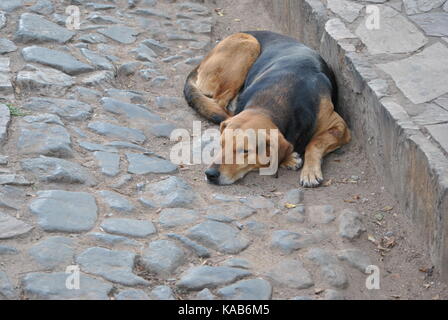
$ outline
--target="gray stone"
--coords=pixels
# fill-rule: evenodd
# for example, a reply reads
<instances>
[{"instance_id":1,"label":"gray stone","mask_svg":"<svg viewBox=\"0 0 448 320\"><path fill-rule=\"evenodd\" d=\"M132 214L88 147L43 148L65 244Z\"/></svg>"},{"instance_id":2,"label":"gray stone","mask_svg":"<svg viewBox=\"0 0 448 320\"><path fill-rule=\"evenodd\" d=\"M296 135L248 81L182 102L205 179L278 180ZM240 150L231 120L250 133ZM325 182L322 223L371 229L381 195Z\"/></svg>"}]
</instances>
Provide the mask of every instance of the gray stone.
<instances>
[{"instance_id":1,"label":"gray stone","mask_svg":"<svg viewBox=\"0 0 448 320\"><path fill-rule=\"evenodd\" d=\"M364 6L351 1L341 0L328 0L327 3L327 7L336 14L337 14L346 21L350 23L354 22L358 17L360 13Z\"/></svg>"},{"instance_id":2,"label":"gray stone","mask_svg":"<svg viewBox=\"0 0 448 320\"><path fill-rule=\"evenodd\" d=\"M79 146L87 150L92 152L99 151L113 153L118 153L118 150L115 148L110 146L106 146L99 144L93 143L86 141L79 141Z\"/></svg>"},{"instance_id":3,"label":"gray stone","mask_svg":"<svg viewBox=\"0 0 448 320\"><path fill-rule=\"evenodd\" d=\"M23 120L28 123L42 123L55 124L59 125L64 126L64 124L59 116L52 114L47 113L43 113L35 116L24 116Z\"/></svg>"},{"instance_id":4,"label":"gray stone","mask_svg":"<svg viewBox=\"0 0 448 320\"><path fill-rule=\"evenodd\" d=\"M328 224L334 221L336 218L333 207L329 205L324 205L322 206L312 206L307 208L308 217L310 221L314 224Z\"/></svg>"},{"instance_id":5,"label":"gray stone","mask_svg":"<svg viewBox=\"0 0 448 320\"><path fill-rule=\"evenodd\" d=\"M91 13L86 19L91 22L95 24L115 24L120 23L120 20L117 19L111 16L104 15L95 13Z\"/></svg>"},{"instance_id":6,"label":"gray stone","mask_svg":"<svg viewBox=\"0 0 448 320\"><path fill-rule=\"evenodd\" d=\"M0 38L0 54L2 54L14 52L17 50L17 46L13 42L8 39L4 38Z\"/></svg>"},{"instance_id":7,"label":"gray stone","mask_svg":"<svg viewBox=\"0 0 448 320\"><path fill-rule=\"evenodd\" d=\"M151 134L157 137L161 137L170 138L172 133L176 128L177 127L173 124L169 122L165 121L161 122L155 123L149 125L148 129Z\"/></svg>"},{"instance_id":8,"label":"gray stone","mask_svg":"<svg viewBox=\"0 0 448 320\"><path fill-rule=\"evenodd\" d=\"M422 112L413 118L413 121L418 125L423 126L427 125L438 124L446 122L448 122L448 111L443 108L439 107L437 104L431 103L429 104L425 104L425 105Z\"/></svg>"},{"instance_id":9,"label":"gray stone","mask_svg":"<svg viewBox=\"0 0 448 320\"><path fill-rule=\"evenodd\" d=\"M158 108L165 109L171 109L175 107L180 106L184 103L183 102L180 98L165 96L161 96L156 98L155 103Z\"/></svg>"},{"instance_id":10,"label":"gray stone","mask_svg":"<svg viewBox=\"0 0 448 320\"><path fill-rule=\"evenodd\" d=\"M24 194L22 189L16 187L10 186L0 186L0 207L15 210L19 210L21 207L24 201Z\"/></svg>"},{"instance_id":11,"label":"gray stone","mask_svg":"<svg viewBox=\"0 0 448 320\"><path fill-rule=\"evenodd\" d=\"M245 230L253 235L262 237L265 236L268 230L268 226L265 224L260 222L254 221L249 221L243 225Z\"/></svg>"},{"instance_id":12,"label":"gray stone","mask_svg":"<svg viewBox=\"0 0 448 320\"><path fill-rule=\"evenodd\" d=\"M272 248L279 249L282 253L286 254L290 254L297 250L305 248L318 242L321 240L322 236L319 232L304 231L300 233L283 230L279 230L274 232L272 236L271 243Z\"/></svg>"},{"instance_id":13,"label":"gray stone","mask_svg":"<svg viewBox=\"0 0 448 320\"><path fill-rule=\"evenodd\" d=\"M293 189L286 192L286 193L283 197L280 202L280 206L284 207L288 204L297 205L303 202L304 198L304 194L302 190L298 189Z\"/></svg>"},{"instance_id":14,"label":"gray stone","mask_svg":"<svg viewBox=\"0 0 448 320\"><path fill-rule=\"evenodd\" d=\"M123 44L130 44L134 43L139 32L129 27L117 25L118 26L114 26L104 29L100 29L98 32L113 40Z\"/></svg>"},{"instance_id":15,"label":"gray stone","mask_svg":"<svg viewBox=\"0 0 448 320\"><path fill-rule=\"evenodd\" d=\"M164 83L168 80L168 78L164 76L158 76L154 78L153 78L150 83L152 87L160 88L163 87Z\"/></svg>"},{"instance_id":16,"label":"gray stone","mask_svg":"<svg viewBox=\"0 0 448 320\"><path fill-rule=\"evenodd\" d=\"M208 207L206 212L208 219L217 220L213 218L223 214L229 219L228 221L242 220L247 218L253 215L257 212L256 210L247 206L239 204L224 204L222 205L216 205Z\"/></svg>"},{"instance_id":17,"label":"gray stone","mask_svg":"<svg viewBox=\"0 0 448 320\"><path fill-rule=\"evenodd\" d=\"M448 128L448 124L443 124L426 126L426 128L434 139L435 140L436 140L445 151L448 151L448 141L446 133Z\"/></svg>"},{"instance_id":18,"label":"gray stone","mask_svg":"<svg viewBox=\"0 0 448 320\"><path fill-rule=\"evenodd\" d=\"M162 11L155 9L141 8L143 9L138 9L133 12L138 15L155 17L163 18L168 20L172 19Z\"/></svg>"},{"instance_id":19,"label":"gray stone","mask_svg":"<svg viewBox=\"0 0 448 320\"><path fill-rule=\"evenodd\" d=\"M357 269L363 273L366 273L367 267L371 265L372 265L370 258L364 251L357 249L345 249L347 250L342 250L338 252L337 256L341 261L345 261L351 266Z\"/></svg>"},{"instance_id":20,"label":"gray stone","mask_svg":"<svg viewBox=\"0 0 448 320\"><path fill-rule=\"evenodd\" d=\"M195 56L197 57L193 57L186 59L184 63L188 65L198 65L204 58L204 56Z\"/></svg>"},{"instance_id":21,"label":"gray stone","mask_svg":"<svg viewBox=\"0 0 448 320\"><path fill-rule=\"evenodd\" d=\"M140 44L137 48L131 51L131 53L135 54L135 58L140 61L147 61L152 62L157 56L157 54L151 49L147 46L143 44Z\"/></svg>"},{"instance_id":22,"label":"gray stone","mask_svg":"<svg viewBox=\"0 0 448 320\"><path fill-rule=\"evenodd\" d=\"M321 274L325 281L334 287L343 289L347 287L348 283L348 279L343 268L338 264L338 259L326 251L318 248L313 249L309 250L305 257L310 260L319 265Z\"/></svg>"},{"instance_id":23,"label":"gray stone","mask_svg":"<svg viewBox=\"0 0 448 320\"><path fill-rule=\"evenodd\" d=\"M90 172L78 164L73 162L57 158L53 158L42 156L38 158L21 160L21 166L23 170L30 172L36 176L41 182L52 183L85 184L89 186L94 186L97 182Z\"/></svg>"},{"instance_id":24,"label":"gray stone","mask_svg":"<svg viewBox=\"0 0 448 320\"><path fill-rule=\"evenodd\" d=\"M173 242L169 240L159 240L150 243L148 247L144 250L142 255L141 260L147 271L154 273L163 278L167 278L173 275L176 271L185 261L186 256L182 248L178 246Z\"/></svg>"},{"instance_id":25,"label":"gray stone","mask_svg":"<svg viewBox=\"0 0 448 320\"><path fill-rule=\"evenodd\" d=\"M116 300L129 300L133 301L144 300L150 300L150 298L148 296L144 291L136 289L130 289L126 290L120 291L120 293L115 296Z\"/></svg>"},{"instance_id":26,"label":"gray stone","mask_svg":"<svg viewBox=\"0 0 448 320\"><path fill-rule=\"evenodd\" d=\"M305 216L305 207L303 206L298 206L298 207L288 210L288 211L285 215L286 221L290 223L300 223L298 224L304 223L306 219Z\"/></svg>"},{"instance_id":27,"label":"gray stone","mask_svg":"<svg viewBox=\"0 0 448 320\"><path fill-rule=\"evenodd\" d=\"M91 33L89 34L85 34L80 36L78 40L86 43L93 44L103 43L107 42L107 40L103 35L95 33Z\"/></svg>"},{"instance_id":28,"label":"gray stone","mask_svg":"<svg viewBox=\"0 0 448 320\"><path fill-rule=\"evenodd\" d=\"M38 198L30 203L30 211L38 216L38 223L41 228L49 232L58 232L79 233L88 231L94 227L97 217L97 208L95 198L89 193L69 192L60 190L52 190L48 191L37 192Z\"/></svg>"},{"instance_id":29,"label":"gray stone","mask_svg":"<svg viewBox=\"0 0 448 320\"><path fill-rule=\"evenodd\" d=\"M7 20L6 13L0 10L0 30L6 26L7 22Z\"/></svg>"},{"instance_id":30,"label":"gray stone","mask_svg":"<svg viewBox=\"0 0 448 320\"><path fill-rule=\"evenodd\" d=\"M7 137L8 129L11 119L10 112L9 108L4 104L0 104L0 144L4 143Z\"/></svg>"},{"instance_id":31,"label":"gray stone","mask_svg":"<svg viewBox=\"0 0 448 320\"><path fill-rule=\"evenodd\" d=\"M118 175L119 173L120 155L116 153L111 153L107 152L97 151L98 152L94 152L94 156L96 159L98 163L101 168L101 172L105 175L110 177L114 177Z\"/></svg>"},{"instance_id":32,"label":"gray stone","mask_svg":"<svg viewBox=\"0 0 448 320\"><path fill-rule=\"evenodd\" d=\"M104 109L109 112L116 114L123 115L131 119L140 119L145 120L160 121L161 119L159 116L153 113L141 106L133 104L127 103L121 101L106 97L106 98L101 99L101 103Z\"/></svg>"},{"instance_id":33,"label":"gray stone","mask_svg":"<svg viewBox=\"0 0 448 320\"><path fill-rule=\"evenodd\" d=\"M208 289L204 289L198 293L195 300L200 300L205 301L210 300L208 301L216 300L216 296L212 294L210 290Z\"/></svg>"},{"instance_id":34,"label":"gray stone","mask_svg":"<svg viewBox=\"0 0 448 320\"><path fill-rule=\"evenodd\" d=\"M115 5L109 4L105 4L92 2L88 2L86 5L86 7L91 8L94 10L104 10L115 9L116 7Z\"/></svg>"},{"instance_id":35,"label":"gray stone","mask_svg":"<svg viewBox=\"0 0 448 320\"><path fill-rule=\"evenodd\" d=\"M235 228L223 223L212 221L207 221L188 230L187 236L191 239L220 252L230 254L236 254L244 250L249 246L250 242L247 238L241 235L239 231Z\"/></svg>"},{"instance_id":36,"label":"gray stone","mask_svg":"<svg viewBox=\"0 0 448 320\"><path fill-rule=\"evenodd\" d=\"M27 180L23 175L13 174L0 174L0 185L4 185L23 186L28 186L33 185L33 183Z\"/></svg>"},{"instance_id":37,"label":"gray stone","mask_svg":"<svg viewBox=\"0 0 448 320\"><path fill-rule=\"evenodd\" d=\"M74 243L73 239L68 238L64 237L52 237L44 240L38 243L29 249L28 252L33 259L41 266L46 270L52 270L58 267L65 267L71 264L73 260L74 254Z\"/></svg>"},{"instance_id":38,"label":"gray stone","mask_svg":"<svg viewBox=\"0 0 448 320\"><path fill-rule=\"evenodd\" d=\"M233 267L245 269L250 269L250 262L247 260L239 258L231 258L227 260L223 263L224 266Z\"/></svg>"},{"instance_id":39,"label":"gray stone","mask_svg":"<svg viewBox=\"0 0 448 320\"><path fill-rule=\"evenodd\" d=\"M8 58L0 58L0 93L3 95L13 95L14 93L14 89L12 85L10 71L9 65L10 63L10 59Z\"/></svg>"},{"instance_id":40,"label":"gray stone","mask_svg":"<svg viewBox=\"0 0 448 320\"><path fill-rule=\"evenodd\" d=\"M232 285L225 287L221 289L217 292L219 296L226 300L270 300L272 296L272 288L271 284L267 281L263 279L252 279L250 280L243 280L236 283Z\"/></svg>"},{"instance_id":41,"label":"gray stone","mask_svg":"<svg viewBox=\"0 0 448 320\"><path fill-rule=\"evenodd\" d=\"M109 70L114 71L115 69L114 65L106 58L98 54L93 51L83 48L81 48L81 52L92 65L98 70Z\"/></svg>"},{"instance_id":42,"label":"gray stone","mask_svg":"<svg viewBox=\"0 0 448 320\"><path fill-rule=\"evenodd\" d=\"M167 234L168 237L177 240L193 251L198 257L203 258L209 258L211 255L210 251L206 248L189 239L188 238L181 235L175 234Z\"/></svg>"},{"instance_id":43,"label":"gray stone","mask_svg":"<svg viewBox=\"0 0 448 320\"><path fill-rule=\"evenodd\" d=\"M0 255L15 255L19 253L19 252L20 251L15 248L10 246L6 246L0 245Z\"/></svg>"},{"instance_id":44,"label":"gray stone","mask_svg":"<svg viewBox=\"0 0 448 320\"><path fill-rule=\"evenodd\" d=\"M101 70L103 71L98 71L90 74L84 77L81 81L82 84L88 86L98 86L102 87L110 85L110 84L115 78L115 73L111 71L107 70Z\"/></svg>"},{"instance_id":45,"label":"gray stone","mask_svg":"<svg viewBox=\"0 0 448 320\"><path fill-rule=\"evenodd\" d=\"M143 175L153 173L170 173L177 172L178 167L169 161L154 157L149 157L144 155L132 153L127 153L126 155L129 163L128 172L134 174Z\"/></svg>"},{"instance_id":46,"label":"gray stone","mask_svg":"<svg viewBox=\"0 0 448 320\"><path fill-rule=\"evenodd\" d=\"M0 272L0 300L6 299L9 300L13 300L18 298L17 292L15 290L9 278L5 272L1 271Z\"/></svg>"},{"instance_id":47,"label":"gray stone","mask_svg":"<svg viewBox=\"0 0 448 320\"><path fill-rule=\"evenodd\" d=\"M365 230L362 224L362 220L360 214L352 210L346 209L341 214L339 218L339 233L341 237L351 240L358 238Z\"/></svg>"},{"instance_id":48,"label":"gray stone","mask_svg":"<svg viewBox=\"0 0 448 320\"><path fill-rule=\"evenodd\" d=\"M345 300L345 298L342 293L336 290L330 289L326 289L323 296L323 300Z\"/></svg>"},{"instance_id":49,"label":"gray stone","mask_svg":"<svg viewBox=\"0 0 448 320\"><path fill-rule=\"evenodd\" d=\"M17 31L15 35L15 39L20 42L24 43L33 42L51 42L64 43L69 41L76 33L70 31L66 28L61 27L54 23L47 20L41 16L36 14L28 13L23 13L20 18Z\"/></svg>"},{"instance_id":50,"label":"gray stone","mask_svg":"<svg viewBox=\"0 0 448 320\"><path fill-rule=\"evenodd\" d=\"M180 280L177 283L177 287L184 290L189 290L198 291L207 288L212 289L216 287L229 284L252 274L248 271L243 269L224 267L198 266L200 267L194 267L188 270L182 275Z\"/></svg>"},{"instance_id":51,"label":"gray stone","mask_svg":"<svg viewBox=\"0 0 448 320\"><path fill-rule=\"evenodd\" d=\"M101 233L90 233L86 236L94 241L95 241L107 246L122 246L137 247L141 247L142 245L138 242L132 239L126 238L128 237L107 234Z\"/></svg>"},{"instance_id":52,"label":"gray stone","mask_svg":"<svg viewBox=\"0 0 448 320\"><path fill-rule=\"evenodd\" d=\"M121 76L129 76L135 74L136 71L139 70L142 65L140 62L129 62L121 65L118 69L118 75Z\"/></svg>"},{"instance_id":53,"label":"gray stone","mask_svg":"<svg viewBox=\"0 0 448 320\"><path fill-rule=\"evenodd\" d=\"M26 223L8 215L0 212L0 239L9 239L21 236L26 234L30 232L33 228L32 226Z\"/></svg>"},{"instance_id":54,"label":"gray stone","mask_svg":"<svg viewBox=\"0 0 448 320\"><path fill-rule=\"evenodd\" d=\"M38 0L34 5L29 8L29 10L35 13L36 13L44 15L49 15L53 13L54 11L54 7L51 1L49 0Z\"/></svg>"},{"instance_id":55,"label":"gray stone","mask_svg":"<svg viewBox=\"0 0 448 320\"><path fill-rule=\"evenodd\" d=\"M134 209L134 207L130 201L121 195L115 192L107 191L100 191L99 193L109 207L115 210L122 212L132 212Z\"/></svg>"},{"instance_id":56,"label":"gray stone","mask_svg":"<svg viewBox=\"0 0 448 320\"><path fill-rule=\"evenodd\" d=\"M146 139L145 135L139 130L134 129L126 127L117 126L109 123L96 121L97 122L91 122L88 124L88 128L100 135L107 136L112 138L116 138L138 143L143 143Z\"/></svg>"},{"instance_id":57,"label":"gray stone","mask_svg":"<svg viewBox=\"0 0 448 320\"><path fill-rule=\"evenodd\" d=\"M142 278L135 275L132 272L136 255L134 253L126 251L115 251L97 247L93 248L89 248L77 257L76 261L80 266L81 270L90 274L101 276L107 280L127 286L138 286L140 285L145 286L149 285L149 282Z\"/></svg>"},{"instance_id":58,"label":"gray stone","mask_svg":"<svg viewBox=\"0 0 448 320\"><path fill-rule=\"evenodd\" d=\"M271 209L275 208L275 203L270 200L262 196L251 196L249 197L242 198L241 197L240 202L256 210L261 209Z\"/></svg>"},{"instance_id":59,"label":"gray stone","mask_svg":"<svg viewBox=\"0 0 448 320\"><path fill-rule=\"evenodd\" d=\"M196 198L196 195L192 188L182 179L173 176L158 182L146 185L145 189L140 201L146 205L151 207L172 208L185 208L190 207Z\"/></svg>"},{"instance_id":60,"label":"gray stone","mask_svg":"<svg viewBox=\"0 0 448 320\"><path fill-rule=\"evenodd\" d=\"M193 20L187 19L178 19L176 22L179 26L181 30L186 31L191 33L202 34L210 34L212 30L213 23L212 19Z\"/></svg>"},{"instance_id":61,"label":"gray stone","mask_svg":"<svg viewBox=\"0 0 448 320\"><path fill-rule=\"evenodd\" d=\"M410 19L420 26L425 32L429 36L436 36L440 37L444 36L448 36L448 13L438 13L434 12L436 13L431 13L415 15L410 17Z\"/></svg>"},{"instance_id":62,"label":"gray stone","mask_svg":"<svg viewBox=\"0 0 448 320\"><path fill-rule=\"evenodd\" d=\"M145 148L135 144L123 141L114 141L106 144L106 146L111 147L113 147L119 149L131 149L141 151L145 153L150 153L148 149Z\"/></svg>"},{"instance_id":63,"label":"gray stone","mask_svg":"<svg viewBox=\"0 0 448 320\"><path fill-rule=\"evenodd\" d=\"M110 89L106 89L107 94L114 99L117 100L127 103L135 104L139 104L140 107L144 107L144 105L147 101L143 92L127 90L121 90L113 88L108 88Z\"/></svg>"},{"instance_id":64,"label":"gray stone","mask_svg":"<svg viewBox=\"0 0 448 320\"><path fill-rule=\"evenodd\" d=\"M195 223L199 219L199 215L197 211L177 208L178 209L164 209L160 214L159 220L159 224L164 228L172 228L180 226L184 226Z\"/></svg>"},{"instance_id":65,"label":"gray stone","mask_svg":"<svg viewBox=\"0 0 448 320\"><path fill-rule=\"evenodd\" d=\"M418 13L431 11L433 9L442 6L442 4L446 1L444 0L403 0L404 7L407 14L410 15L416 14Z\"/></svg>"},{"instance_id":66,"label":"gray stone","mask_svg":"<svg viewBox=\"0 0 448 320\"><path fill-rule=\"evenodd\" d=\"M296 260L292 259L285 259L280 262L274 266L272 270L268 272L266 276L272 280L274 284L282 287L286 287L294 289L307 289L314 286L314 282L310 273L306 269L301 261Z\"/></svg>"},{"instance_id":67,"label":"gray stone","mask_svg":"<svg viewBox=\"0 0 448 320\"><path fill-rule=\"evenodd\" d=\"M173 293L172 289L170 287L161 285L163 286L158 286L153 289L150 294L151 298L151 300L176 300Z\"/></svg>"},{"instance_id":68,"label":"gray stone","mask_svg":"<svg viewBox=\"0 0 448 320\"><path fill-rule=\"evenodd\" d=\"M152 222L144 220L120 219L106 219L101 225L102 229L109 233L118 235L134 237L139 238L145 238L156 233L156 230Z\"/></svg>"},{"instance_id":69,"label":"gray stone","mask_svg":"<svg viewBox=\"0 0 448 320\"><path fill-rule=\"evenodd\" d=\"M147 39L141 42L143 44L154 51L154 52L158 54L162 54L167 52L171 49L158 41L153 39Z\"/></svg>"},{"instance_id":70,"label":"gray stone","mask_svg":"<svg viewBox=\"0 0 448 320\"><path fill-rule=\"evenodd\" d=\"M73 151L71 148L71 139L69 134L65 128L59 125L56 125L44 123L28 123L22 125L17 143L17 147L20 154L25 155L34 155L32 154L44 155L53 157L68 158L73 156Z\"/></svg>"},{"instance_id":71,"label":"gray stone","mask_svg":"<svg viewBox=\"0 0 448 320\"><path fill-rule=\"evenodd\" d=\"M22 107L26 109L38 112L46 112L50 113L55 114L67 120L74 121L86 120L91 116L92 112L92 107L85 103L76 100L70 99L39 98L34 98L28 99Z\"/></svg>"},{"instance_id":72,"label":"gray stone","mask_svg":"<svg viewBox=\"0 0 448 320\"><path fill-rule=\"evenodd\" d=\"M371 54L376 54L387 53L391 54L398 53L409 53L417 50L424 46L428 41L424 35L411 23L397 11L389 7L383 5L380 6L381 22L381 27L377 30L370 30L366 27L366 23L362 22L357 29L356 33L366 45Z\"/></svg>"},{"instance_id":73,"label":"gray stone","mask_svg":"<svg viewBox=\"0 0 448 320\"><path fill-rule=\"evenodd\" d=\"M45 96L54 96L59 97L65 95L67 89L75 83L72 77L60 71L54 69L27 65L24 70L19 71L16 78L16 84L21 92L44 95Z\"/></svg>"},{"instance_id":74,"label":"gray stone","mask_svg":"<svg viewBox=\"0 0 448 320\"><path fill-rule=\"evenodd\" d=\"M25 276L22 281L23 291L26 298L34 300L110 300L108 295L112 289L112 285L103 281L87 276L81 273L80 276L80 290L72 290L67 288L66 284L68 275L64 272L58 273L30 273Z\"/></svg>"}]
</instances>

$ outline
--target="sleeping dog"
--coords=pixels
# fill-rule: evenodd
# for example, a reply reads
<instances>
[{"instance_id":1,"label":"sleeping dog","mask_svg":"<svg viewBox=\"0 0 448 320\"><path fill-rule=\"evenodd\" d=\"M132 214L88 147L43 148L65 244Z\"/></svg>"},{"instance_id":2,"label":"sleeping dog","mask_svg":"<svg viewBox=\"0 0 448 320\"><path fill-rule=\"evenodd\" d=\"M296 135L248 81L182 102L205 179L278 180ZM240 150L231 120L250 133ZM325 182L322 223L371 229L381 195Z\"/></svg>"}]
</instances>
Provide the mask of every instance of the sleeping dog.
<instances>
[{"instance_id":1,"label":"sleeping dog","mask_svg":"<svg viewBox=\"0 0 448 320\"><path fill-rule=\"evenodd\" d=\"M234 34L221 41L188 76L184 90L185 97L189 105L208 120L220 125L222 150L227 143L235 144L231 139L238 139L237 134L227 136L226 131L232 129L242 133L248 129L266 129L268 133L266 139L267 148L274 147L280 167L297 170L303 165L300 177L300 184L305 187L318 187L323 181L321 163L324 156L350 142L351 135L344 120L335 112L333 102L336 98L336 88L333 75L323 59L314 51L292 38L267 31L255 31ZM250 172L271 165L260 161L239 163L224 163L222 154L218 154L217 159L206 171L208 182L220 185L232 184ZM249 149L233 147L234 154L241 153L248 158ZM279 129L278 139L270 139L269 133L273 129Z\"/></svg>"}]
</instances>

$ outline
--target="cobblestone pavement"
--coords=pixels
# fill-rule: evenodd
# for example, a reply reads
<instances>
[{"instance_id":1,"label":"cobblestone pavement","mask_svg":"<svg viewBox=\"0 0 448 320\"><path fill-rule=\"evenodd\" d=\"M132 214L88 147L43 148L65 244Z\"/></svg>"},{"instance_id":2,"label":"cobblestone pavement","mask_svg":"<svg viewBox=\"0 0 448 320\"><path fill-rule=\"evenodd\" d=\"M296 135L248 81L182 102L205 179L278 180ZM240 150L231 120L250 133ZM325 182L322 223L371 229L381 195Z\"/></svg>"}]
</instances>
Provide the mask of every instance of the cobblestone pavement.
<instances>
[{"instance_id":1,"label":"cobblestone pavement","mask_svg":"<svg viewBox=\"0 0 448 320\"><path fill-rule=\"evenodd\" d=\"M212 40L243 29L274 28L260 5L252 1L219 1L215 4L157 0L101 1L1 0L0 6L0 139L3 148L0 163L0 299L351 299L392 299L445 298L446 292L433 273L427 256L404 218L355 143L328 157L324 167L328 177L323 188L312 190L298 189L298 174L282 170L278 179L251 175L237 185L224 188L205 184L202 165L175 165L168 160L173 143L168 138L175 128L191 128L193 120L201 120L183 102L181 89L186 75L212 46ZM80 30L66 29L66 7L74 4L81 12ZM81 271L79 291L66 288L67 266L78 266ZM380 290L368 290L366 268L371 265L379 267ZM417 102L435 97L433 93L416 92L409 88ZM357 13L349 6L343 6L343 17L354 21ZM428 54L443 53L446 47L438 43ZM392 74L398 68L386 64L384 69ZM419 35L418 42L423 46L427 40ZM204 121L203 129L214 127Z\"/></svg>"}]
</instances>

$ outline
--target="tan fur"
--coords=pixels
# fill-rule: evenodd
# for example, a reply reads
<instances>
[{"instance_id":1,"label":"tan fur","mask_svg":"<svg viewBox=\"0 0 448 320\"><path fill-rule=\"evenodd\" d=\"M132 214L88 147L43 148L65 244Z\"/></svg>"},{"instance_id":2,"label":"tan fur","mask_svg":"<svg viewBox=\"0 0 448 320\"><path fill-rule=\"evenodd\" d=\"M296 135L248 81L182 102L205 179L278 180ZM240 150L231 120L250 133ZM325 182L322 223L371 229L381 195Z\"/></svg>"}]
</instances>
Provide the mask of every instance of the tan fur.
<instances>
[{"instance_id":1,"label":"tan fur","mask_svg":"<svg viewBox=\"0 0 448 320\"><path fill-rule=\"evenodd\" d=\"M235 98L243 85L247 75L253 64L259 56L261 51L260 45L254 37L248 34L238 33L228 37L219 43L208 55L194 72L189 84L195 87L202 95L197 100L197 108L200 113L209 119L213 119L214 115L221 119L226 119L232 115L227 111L227 107L231 101Z\"/></svg>"},{"instance_id":2,"label":"tan fur","mask_svg":"<svg viewBox=\"0 0 448 320\"><path fill-rule=\"evenodd\" d=\"M351 138L351 134L344 120L334 111L334 107L331 99L326 97L321 100L316 130L309 144L307 145L305 153L305 160L301 175L301 185L308 187L316 187L323 181L323 177L321 167L322 160L324 156L333 151L350 142Z\"/></svg>"}]
</instances>

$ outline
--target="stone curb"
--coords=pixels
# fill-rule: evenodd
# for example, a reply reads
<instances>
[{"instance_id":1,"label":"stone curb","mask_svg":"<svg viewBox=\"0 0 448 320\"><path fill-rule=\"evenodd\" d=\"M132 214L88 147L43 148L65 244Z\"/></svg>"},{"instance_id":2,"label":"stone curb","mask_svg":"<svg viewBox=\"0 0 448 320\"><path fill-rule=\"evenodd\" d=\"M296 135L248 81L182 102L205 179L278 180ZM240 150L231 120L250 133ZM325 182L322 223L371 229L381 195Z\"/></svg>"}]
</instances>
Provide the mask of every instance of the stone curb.
<instances>
[{"instance_id":1,"label":"stone curb","mask_svg":"<svg viewBox=\"0 0 448 320\"><path fill-rule=\"evenodd\" d=\"M320 0L279 0L275 2L264 0L265 5L277 23L290 35L299 39L319 52L335 73L339 87L338 110L348 122L355 138L362 145L379 175L383 177L386 188L398 200L401 211L406 214L416 226L429 249L433 264L438 268L444 280L448 280L448 216L448 161L442 150L422 133L419 127L413 122L403 107L391 98L383 98L384 93L378 83L388 85L386 79L381 79L372 65L355 50L360 40L347 29L341 20L329 17L326 9Z\"/></svg>"}]
</instances>

